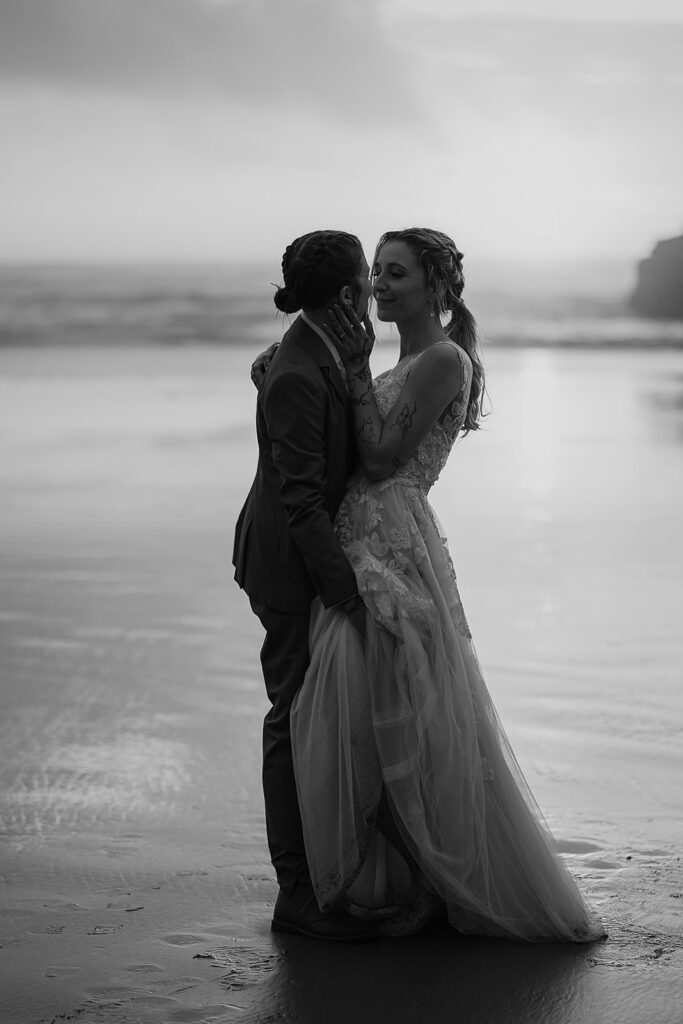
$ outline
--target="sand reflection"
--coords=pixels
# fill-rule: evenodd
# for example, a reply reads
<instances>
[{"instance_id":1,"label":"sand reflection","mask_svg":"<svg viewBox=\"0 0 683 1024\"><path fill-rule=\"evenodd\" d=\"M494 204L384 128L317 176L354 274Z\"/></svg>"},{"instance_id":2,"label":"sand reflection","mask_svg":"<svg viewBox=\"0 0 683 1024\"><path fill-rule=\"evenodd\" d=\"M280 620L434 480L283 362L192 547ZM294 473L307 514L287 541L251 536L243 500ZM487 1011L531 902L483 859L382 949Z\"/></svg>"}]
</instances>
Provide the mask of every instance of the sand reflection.
<instances>
[{"instance_id":1,"label":"sand reflection","mask_svg":"<svg viewBox=\"0 0 683 1024\"><path fill-rule=\"evenodd\" d=\"M542 350L531 350L524 353L522 366L519 373L519 415L515 426L516 435L514 447L518 487L527 493L528 508L535 520L545 520L550 516L546 497L554 485L557 472L557 449L561 410L558 402L557 367L549 352Z\"/></svg>"},{"instance_id":2,"label":"sand reflection","mask_svg":"<svg viewBox=\"0 0 683 1024\"><path fill-rule=\"evenodd\" d=\"M665 439L673 439L683 443L683 374L659 375L657 378L656 384L645 391L645 399L652 417L653 424L658 433Z\"/></svg>"},{"instance_id":3,"label":"sand reflection","mask_svg":"<svg viewBox=\"0 0 683 1024\"><path fill-rule=\"evenodd\" d=\"M396 1022L418 1024L428 1021L458 1020L472 1024L516 1022L587 1021L585 999L586 950L574 947L552 946L537 947L489 940L459 938L444 927L407 940L331 950L319 944L296 940L285 943L276 1005L283 1018L303 1024L332 1024Z\"/></svg>"}]
</instances>

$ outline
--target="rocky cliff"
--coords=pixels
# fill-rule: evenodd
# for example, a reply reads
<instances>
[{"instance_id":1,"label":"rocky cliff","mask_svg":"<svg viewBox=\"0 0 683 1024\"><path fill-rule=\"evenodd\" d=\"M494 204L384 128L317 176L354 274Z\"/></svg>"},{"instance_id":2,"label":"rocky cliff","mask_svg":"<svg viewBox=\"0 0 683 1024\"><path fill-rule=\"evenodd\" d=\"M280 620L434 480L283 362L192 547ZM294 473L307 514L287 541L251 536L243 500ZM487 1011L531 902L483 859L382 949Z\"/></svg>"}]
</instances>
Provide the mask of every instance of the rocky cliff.
<instances>
[{"instance_id":1,"label":"rocky cliff","mask_svg":"<svg viewBox=\"0 0 683 1024\"><path fill-rule=\"evenodd\" d=\"M639 262L637 283L631 298L631 305L636 312L651 317L683 319L683 236L658 242L651 256Z\"/></svg>"}]
</instances>

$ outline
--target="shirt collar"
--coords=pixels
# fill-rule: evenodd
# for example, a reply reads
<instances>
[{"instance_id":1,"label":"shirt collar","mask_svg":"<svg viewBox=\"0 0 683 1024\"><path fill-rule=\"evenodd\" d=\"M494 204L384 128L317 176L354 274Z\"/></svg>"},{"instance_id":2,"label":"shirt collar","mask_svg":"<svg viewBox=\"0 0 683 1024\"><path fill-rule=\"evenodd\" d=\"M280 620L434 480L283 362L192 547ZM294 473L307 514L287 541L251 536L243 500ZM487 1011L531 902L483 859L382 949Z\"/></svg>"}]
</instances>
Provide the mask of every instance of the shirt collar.
<instances>
[{"instance_id":1,"label":"shirt collar","mask_svg":"<svg viewBox=\"0 0 683 1024\"><path fill-rule=\"evenodd\" d=\"M301 316L302 320L319 336L326 346L343 376L345 376L344 365L338 352L332 341L324 331L302 311Z\"/></svg>"}]
</instances>

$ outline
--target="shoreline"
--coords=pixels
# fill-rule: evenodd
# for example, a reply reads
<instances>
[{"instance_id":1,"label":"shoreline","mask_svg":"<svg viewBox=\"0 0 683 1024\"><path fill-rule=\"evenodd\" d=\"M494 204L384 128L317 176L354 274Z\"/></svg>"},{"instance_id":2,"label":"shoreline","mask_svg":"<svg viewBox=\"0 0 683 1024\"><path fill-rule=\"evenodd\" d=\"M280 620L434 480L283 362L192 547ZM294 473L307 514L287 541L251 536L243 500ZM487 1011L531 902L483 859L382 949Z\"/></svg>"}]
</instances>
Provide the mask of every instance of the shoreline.
<instances>
[{"instance_id":1,"label":"shoreline","mask_svg":"<svg viewBox=\"0 0 683 1024\"><path fill-rule=\"evenodd\" d=\"M0 958L3 1023L164 1024L239 1020L255 1024L451 1024L677 1024L683 999L683 902L680 722L681 491L676 475L683 435L678 399L683 365L678 354L613 357L595 353L588 382L585 357L577 353L498 353L490 361L495 413L480 438L460 444L432 502L446 530L487 683L528 781L584 894L606 918L610 938L593 946L532 945L462 937L441 926L407 939L350 947L273 935L268 928L277 889L267 855L260 783L260 728L266 704L258 660L262 630L231 578L231 529L254 470L253 395L245 380L250 350L178 350L164 363L158 351L0 355L2 379L0 561L5 588L0 613L3 715L0 721Z\"/></svg>"}]
</instances>

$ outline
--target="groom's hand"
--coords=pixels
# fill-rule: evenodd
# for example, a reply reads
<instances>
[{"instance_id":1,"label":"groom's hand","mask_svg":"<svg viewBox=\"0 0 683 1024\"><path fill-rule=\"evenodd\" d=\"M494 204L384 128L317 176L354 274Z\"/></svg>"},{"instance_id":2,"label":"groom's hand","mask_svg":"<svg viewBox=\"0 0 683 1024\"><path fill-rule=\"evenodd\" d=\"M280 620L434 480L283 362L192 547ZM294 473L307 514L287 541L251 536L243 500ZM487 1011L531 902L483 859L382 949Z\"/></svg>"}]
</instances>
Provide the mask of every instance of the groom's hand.
<instances>
[{"instance_id":1,"label":"groom's hand","mask_svg":"<svg viewBox=\"0 0 683 1024\"><path fill-rule=\"evenodd\" d=\"M360 601L360 606L350 613L348 613L349 620L364 641L366 634L366 613L364 605Z\"/></svg>"},{"instance_id":2,"label":"groom's hand","mask_svg":"<svg viewBox=\"0 0 683 1024\"><path fill-rule=\"evenodd\" d=\"M343 610L351 623L364 640L366 633L366 612L365 605L360 595L356 595L341 603L338 607Z\"/></svg>"}]
</instances>

